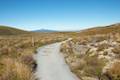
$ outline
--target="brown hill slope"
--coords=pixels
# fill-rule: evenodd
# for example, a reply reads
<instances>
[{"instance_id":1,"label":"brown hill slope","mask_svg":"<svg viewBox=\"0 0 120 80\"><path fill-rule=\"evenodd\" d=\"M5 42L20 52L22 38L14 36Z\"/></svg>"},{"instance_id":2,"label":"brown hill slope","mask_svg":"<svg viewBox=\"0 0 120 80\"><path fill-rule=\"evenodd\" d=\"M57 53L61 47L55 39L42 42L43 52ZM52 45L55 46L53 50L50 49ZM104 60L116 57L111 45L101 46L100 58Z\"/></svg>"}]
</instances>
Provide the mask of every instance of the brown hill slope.
<instances>
[{"instance_id":1,"label":"brown hill slope","mask_svg":"<svg viewBox=\"0 0 120 80\"><path fill-rule=\"evenodd\" d=\"M29 33L30 32L26 31L14 28L6 26L0 26L0 35L10 35L23 34Z\"/></svg>"},{"instance_id":2,"label":"brown hill slope","mask_svg":"<svg viewBox=\"0 0 120 80\"><path fill-rule=\"evenodd\" d=\"M97 27L84 30L83 29L80 33L80 35L89 35L102 34L113 33L120 32L120 23L116 24L110 25L109 26Z\"/></svg>"}]
</instances>

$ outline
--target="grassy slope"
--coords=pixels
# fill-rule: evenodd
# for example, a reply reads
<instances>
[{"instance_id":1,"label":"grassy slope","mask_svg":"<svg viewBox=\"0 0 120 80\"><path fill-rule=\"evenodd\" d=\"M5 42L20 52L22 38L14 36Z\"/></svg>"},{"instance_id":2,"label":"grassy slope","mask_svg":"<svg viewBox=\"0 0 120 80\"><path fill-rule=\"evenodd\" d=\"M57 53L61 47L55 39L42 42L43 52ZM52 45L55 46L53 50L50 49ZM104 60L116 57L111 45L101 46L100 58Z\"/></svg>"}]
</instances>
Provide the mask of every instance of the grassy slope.
<instances>
[{"instance_id":1,"label":"grassy slope","mask_svg":"<svg viewBox=\"0 0 120 80\"><path fill-rule=\"evenodd\" d=\"M0 26L0 35L11 35L20 34L24 34L29 33L29 32L22 30L14 28L13 28L6 26Z\"/></svg>"},{"instance_id":2,"label":"grassy slope","mask_svg":"<svg viewBox=\"0 0 120 80\"><path fill-rule=\"evenodd\" d=\"M120 24L114 24L112 25L100 27L97 27L84 30L80 32L80 35L91 35L100 34L104 34L111 33L120 32Z\"/></svg>"},{"instance_id":3,"label":"grassy slope","mask_svg":"<svg viewBox=\"0 0 120 80\"><path fill-rule=\"evenodd\" d=\"M73 72L80 78L82 78L82 80L88 80L88 79L86 79L87 77L96 78L96 76L99 78L104 78L100 80L119 80L120 78L118 77L116 77L116 75L118 76L120 75L119 71L120 72L117 67L119 67L119 63L115 63L117 64L113 66L111 70L111 67L110 69L107 73L108 76L104 75L101 76L102 72L102 70L106 64L107 63L107 59L105 60L104 61L105 57L104 59L100 59L98 58L99 54L98 54L101 50L102 52L103 50L104 54L102 54L106 56L110 53L108 52L106 55L105 52L104 51L106 48L104 47L109 47L108 50L111 46L109 45L113 45L110 41L118 43L112 48L114 48L113 50L119 54L120 53L119 51L120 49L118 45L119 45L120 39L120 24L115 24L111 25L102 27L97 27L84 30L80 31L81 32L72 33L73 39L71 43L71 41L67 43L62 44L61 50L65 56L66 61L69 65L72 71ZM87 46L91 44L91 43L93 44L91 48L90 49L92 49L93 45L97 43L98 43L98 45L93 47L100 51L90 52L88 52L91 50L88 50L86 53L85 51L85 55L79 55L73 54L76 52L72 51L76 49L75 48L74 46L83 45L87 47ZM104 42L104 40L108 42L106 46L106 43L105 43L101 45L100 46L99 42ZM88 56L92 53L92 54L96 54L95 56ZM109 77L112 79L107 79L105 78ZM118 50L115 48L116 46L118 49ZM119 57L119 55L115 55L118 57ZM89 80L93 80L94 79L90 79ZM96 41L96 42L93 41L97 40ZM78 46L77 48L79 48ZM116 57L115 59L117 59Z\"/></svg>"},{"instance_id":4,"label":"grassy slope","mask_svg":"<svg viewBox=\"0 0 120 80\"><path fill-rule=\"evenodd\" d=\"M43 45L53 43L58 41L62 41L66 39L64 33L38 33L23 31L18 29L2 26L0 26L0 80L35 80L34 73L35 66L35 62L33 58L33 56L35 52L38 47ZM31 34L28 34L29 33ZM19 35L16 35L17 34Z\"/></svg>"}]
</instances>

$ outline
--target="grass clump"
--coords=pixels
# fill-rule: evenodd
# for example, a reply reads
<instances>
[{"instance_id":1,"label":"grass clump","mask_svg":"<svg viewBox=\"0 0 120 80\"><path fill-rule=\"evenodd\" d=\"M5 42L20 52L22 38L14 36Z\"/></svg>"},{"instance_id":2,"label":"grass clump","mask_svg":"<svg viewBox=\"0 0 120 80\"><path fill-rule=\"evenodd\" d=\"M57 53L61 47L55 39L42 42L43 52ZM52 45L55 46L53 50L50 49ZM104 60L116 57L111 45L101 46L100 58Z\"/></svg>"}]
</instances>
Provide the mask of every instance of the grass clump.
<instances>
[{"instance_id":1,"label":"grass clump","mask_svg":"<svg viewBox=\"0 0 120 80\"><path fill-rule=\"evenodd\" d=\"M15 59L14 59L7 57L5 59L4 57L1 61L1 64L5 65L4 66L4 68L1 68L5 71L1 74L0 79L1 80L35 80L34 76L32 72L32 71L29 66L26 65Z\"/></svg>"},{"instance_id":2,"label":"grass clump","mask_svg":"<svg viewBox=\"0 0 120 80\"><path fill-rule=\"evenodd\" d=\"M106 72L105 74L108 76L106 77L108 77L112 80L120 80L120 61L115 61L117 62L114 62L111 66Z\"/></svg>"},{"instance_id":3,"label":"grass clump","mask_svg":"<svg viewBox=\"0 0 120 80\"><path fill-rule=\"evenodd\" d=\"M100 80L102 76L102 70L105 65L105 60L103 59L98 59L98 56L94 55L96 56L89 56L85 57L84 61L85 60L86 61L86 65L84 69L85 73L87 76L91 76L96 77Z\"/></svg>"}]
</instances>

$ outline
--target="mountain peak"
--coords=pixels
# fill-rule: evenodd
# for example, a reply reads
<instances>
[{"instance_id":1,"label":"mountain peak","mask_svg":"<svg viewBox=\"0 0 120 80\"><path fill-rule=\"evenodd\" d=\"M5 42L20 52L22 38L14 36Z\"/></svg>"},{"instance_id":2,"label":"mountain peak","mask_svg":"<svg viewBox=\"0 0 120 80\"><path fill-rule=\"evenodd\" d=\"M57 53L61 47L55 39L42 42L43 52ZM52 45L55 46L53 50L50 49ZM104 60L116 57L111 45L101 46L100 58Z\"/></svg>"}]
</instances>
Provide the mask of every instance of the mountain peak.
<instances>
[{"instance_id":1,"label":"mountain peak","mask_svg":"<svg viewBox=\"0 0 120 80\"><path fill-rule=\"evenodd\" d=\"M41 29L32 31L35 32L58 32L54 30L45 29L43 28Z\"/></svg>"}]
</instances>

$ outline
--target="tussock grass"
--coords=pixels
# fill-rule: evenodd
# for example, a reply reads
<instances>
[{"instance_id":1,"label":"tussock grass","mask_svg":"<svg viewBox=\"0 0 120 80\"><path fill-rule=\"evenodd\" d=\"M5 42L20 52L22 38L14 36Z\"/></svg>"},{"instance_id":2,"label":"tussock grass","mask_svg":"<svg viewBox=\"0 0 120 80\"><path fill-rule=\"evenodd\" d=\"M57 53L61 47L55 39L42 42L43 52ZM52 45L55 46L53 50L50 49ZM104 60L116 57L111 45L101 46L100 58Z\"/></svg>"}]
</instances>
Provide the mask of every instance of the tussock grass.
<instances>
[{"instance_id":1,"label":"tussock grass","mask_svg":"<svg viewBox=\"0 0 120 80\"><path fill-rule=\"evenodd\" d=\"M83 37L83 36L78 37L74 37L72 40L62 44L61 48L61 52L64 54L65 58L65 59L67 63L70 67L72 72L76 74L81 80L86 80L86 77L95 78L97 79L95 80L118 80L120 79L120 75L119 70L120 66L118 62L113 64L114 65L108 66L110 67L108 71L104 74L104 72L103 71L105 66L111 61L111 62L115 59L119 60L120 52L120 42L119 44L120 36L120 32L114 32L114 29L112 32L108 33L106 31L105 33L107 34L97 34L91 35L91 34ZM81 52L82 51L76 53L79 53L77 55L75 54L76 52L73 51L76 45L78 46L82 45L90 48L91 49L87 51L86 54L80 54ZM83 49L78 48L81 50ZM109 30L107 31L109 32ZM90 80L92 80L91 78Z\"/></svg>"},{"instance_id":2,"label":"tussock grass","mask_svg":"<svg viewBox=\"0 0 120 80\"><path fill-rule=\"evenodd\" d=\"M36 79L34 75L35 70L36 66L35 68L36 63L35 65L35 59L34 61L33 56L36 52L36 49L41 46L47 44L49 44L55 42L61 41L66 39L67 38L63 35L65 34L58 33L54 33L56 34L52 33L48 34L49 33L36 33L32 34L18 35L13 35L9 36L5 35L6 36L0 36L0 80L34 80Z\"/></svg>"},{"instance_id":3,"label":"tussock grass","mask_svg":"<svg viewBox=\"0 0 120 80\"><path fill-rule=\"evenodd\" d=\"M7 57L5 59L4 57L1 61L1 62L4 66L3 70L4 68L4 71L0 77L0 80L35 80L34 76L31 69L29 68L30 67L20 62L15 59L14 59Z\"/></svg>"},{"instance_id":4,"label":"tussock grass","mask_svg":"<svg viewBox=\"0 0 120 80\"><path fill-rule=\"evenodd\" d=\"M115 61L117 62L114 62L106 72L105 74L112 80L120 80L120 61Z\"/></svg>"}]
</instances>

